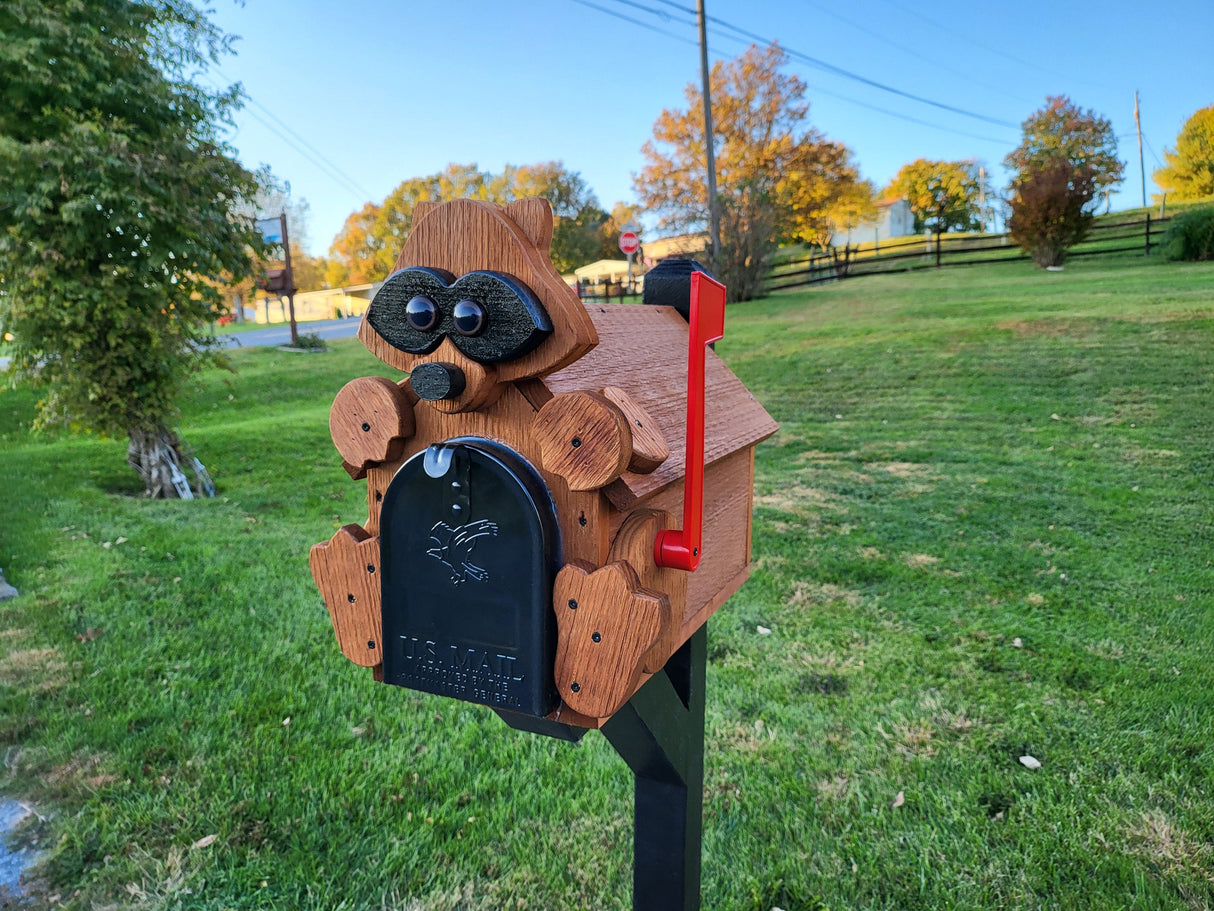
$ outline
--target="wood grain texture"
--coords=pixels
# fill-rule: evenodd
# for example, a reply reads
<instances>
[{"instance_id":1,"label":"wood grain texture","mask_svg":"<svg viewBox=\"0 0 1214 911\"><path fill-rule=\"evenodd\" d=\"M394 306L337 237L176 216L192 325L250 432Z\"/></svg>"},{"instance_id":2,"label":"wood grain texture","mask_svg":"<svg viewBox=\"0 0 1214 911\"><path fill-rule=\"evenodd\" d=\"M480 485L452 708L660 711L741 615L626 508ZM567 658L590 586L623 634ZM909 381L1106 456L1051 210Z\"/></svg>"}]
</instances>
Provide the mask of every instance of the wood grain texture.
<instances>
[{"instance_id":1,"label":"wood grain texture","mask_svg":"<svg viewBox=\"0 0 1214 911\"><path fill-rule=\"evenodd\" d=\"M553 218L550 205L546 199L533 197L514 201L506 204L506 213L520 228L543 255L548 256L554 231Z\"/></svg>"},{"instance_id":2,"label":"wood grain texture","mask_svg":"<svg viewBox=\"0 0 1214 911\"><path fill-rule=\"evenodd\" d=\"M586 564L575 563L564 566L555 580L553 602L559 633L555 670L557 689L566 703L576 711L589 716L605 717L615 713L636 691L642 672L642 657L652 649L659 636L662 611L670 608L664 596L642 589L636 573L628 564L610 563L596 570Z\"/></svg>"},{"instance_id":3,"label":"wood grain texture","mask_svg":"<svg viewBox=\"0 0 1214 911\"><path fill-rule=\"evenodd\" d=\"M572 490L597 490L619 477L626 469L632 454L632 436L629 423L619 409L601 393L581 391L569 393L555 397L542 407L535 419L532 432L540 448L542 466L545 470L561 476Z\"/></svg>"},{"instance_id":4,"label":"wood grain texture","mask_svg":"<svg viewBox=\"0 0 1214 911\"><path fill-rule=\"evenodd\" d=\"M575 361L598 343L594 325L574 291L563 281L548 258L546 248L536 243L551 237L551 211L546 201L534 200L515 203L513 209L487 202L463 199L437 204L416 218L393 271L414 265L444 270L457 277L476 270L496 270L512 276L531 289L545 309L553 325L553 333L529 354L498 367L498 380L505 382L523 377L543 375ZM357 336L378 359L407 373L419 358L397 350L376 334L364 317ZM547 232L538 224L542 209L547 211ZM513 210L527 225L522 227L510 216Z\"/></svg>"},{"instance_id":5,"label":"wood grain texture","mask_svg":"<svg viewBox=\"0 0 1214 911\"><path fill-rule=\"evenodd\" d=\"M705 476L703 559L698 570L687 575L687 598L682 615L674 617L679 630L675 648L686 640L736 588L738 576L748 568L750 557L750 517L752 506L752 476L753 450L746 449L720 460L707 468ZM682 485L672 485L647 501L645 507L662 510L678 517L681 525L683 494ZM613 534L617 534L627 515L613 512Z\"/></svg>"},{"instance_id":6,"label":"wood grain texture","mask_svg":"<svg viewBox=\"0 0 1214 911\"><path fill-rule=\"evenodd\" d=\"M641 667L647 673L657 673L677 648L676 637L685 614L689 574L680 570L657 566L654 557L655 540L660 531L679 528L679 523L671 514L658 510L638 509L626 517L612 543L607 562L628 564L636 573L641 587L666 596L661 618L659 634L653 646L642 658Z\"/></svg>"},{"instance_id":7,"label":"wood grain texture","mask_svg":"<svg viewBox=\"0 0 1214 911\"><path fill-rule=\"evenodd\" d=\"M532 429L538 409L512 384L506 384L498 401L478 411L458 414L446 414L429 407L429 403L419 402L415 408L416 429L396 461L372 467L368 472L368 516L365 526L369 534L378 534L382 499L395 473L406 460L432 443L465 436L483 437L509 446L537 470L548 489L556 507L565 560L585 560L597 566L606 560L610 539L610 506L600 491L572 491L560 476L543 468L539 446Z\"/></svg>"},{"instance_id":8,"label":"wood grain texture","mask_svg":"<svg viewBox=\"0 0 1214 911\"><path fill-rule=\"evenodd\" d=\"M618 510L628 511L645 498L682 479L684 470L686 425L686 385L688 342L688 326L672 307L591 304L587 308L598 331L599 345L577 362L543 379L555 396L570 391L602 388L605 379L627 391L662 428L671 456L649 475L627 472L604 491ZM706 465L769 437L779 427L713 351L706 351Z\"/></svg>"},{"instance_id":9,"label":"wood grain texture","mask_svg":"<svg viewBox=\"0 0 1214 911\"><path fill-rule=\"evenodd\" d=\"M363 472L371 465L398 457L403 448L404 440L414 432L413 408L405 394L392 380L381 377L361 377L348 382L338 393L330 409L329 424L332 439L348 470Z\"/></svg>"},{"instance_id":10,"label":"wood grain texture","mask_svg":"<svg viewBox=\"0 0 1214 911\"><path fill-rule=\"evenodd\" d=\"M309 555L310 569L330 614L336 637L342 652L347 658L359 666L373 667L382 663L382 645L381 592L379 580L380 556L379 539L369 535L359 525L345 525L329 541L313 545Z\"/></svg>"},{"instance_id":11,"label":"wood grain texture","mask_svg":"<svg viewBox=\"0 0 1214 911\"><path fill-rule=\"evenodd\" d=\"M446 413L455 413L478 410L495 401L504 389L498 381L498 372L494 365L482 364L467 357L448 339L444 339L438 348L430 354L416 358L412 366L413 370L424 363L442 363L457 367L464 375L465 389L453 399L425 402L430 408ZM416 392L411 393L417 398Z\"/></svg>"},{"instance_id":12,"label":"wood grain texture","mask_svg":"<svg viewBox=\"0 0 1214 911\"><path fill-rule=\"evenodd\" d=\"M629 425L632 439L632 452L627 467L628 471L643 474L652 472L668 458L670 453L660 426L624 389L616 386L605 386L600 393L618 408Z\"/></svg>"}]
</instances>

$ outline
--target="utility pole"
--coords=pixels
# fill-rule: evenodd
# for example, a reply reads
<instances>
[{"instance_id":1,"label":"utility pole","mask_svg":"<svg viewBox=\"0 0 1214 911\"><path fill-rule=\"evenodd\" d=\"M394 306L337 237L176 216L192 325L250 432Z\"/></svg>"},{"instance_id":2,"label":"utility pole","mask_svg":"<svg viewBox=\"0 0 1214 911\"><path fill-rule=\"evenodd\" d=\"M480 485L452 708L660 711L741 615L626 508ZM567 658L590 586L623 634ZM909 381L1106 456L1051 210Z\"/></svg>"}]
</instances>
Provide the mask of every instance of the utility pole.
<instances>
[{"instance_id":1,"label":"utility pole","mask_svg":"<svg viewBox=\"0 0 1214 911\"><path fill-rule=\"evenodd\" d=\"M287 222L287 214L284 207L281 215L282 229L282 236L285 262L286 290L288 300L289 312L291 346L298 346L298 330L295 316L294 299L295 288L293 279Z\"/></svg>"},{"instance_id":2,"label":"utility pole","mask_svg":"<svg viewBox=\"0 0 1214 911\"><path fill-rule=\"evenodd\" d=\"M986 205L985 182L986 174L984 166L979 166L979 212L982 223L981 228L982 233L986 232L987 217L986 212Z\"/></svg>"},{"instance_id":3,"label":"utility pole","mask_svg":"<svg viewBox=\"0 0 1214 911\"><path fill-rule=\"evenodd\" d=\"M1142 185L1142 205L1145 210L1146 206L1146 196L1145 171L1143 159L1142 138L1139 110L1138 92L1136 90L1134 94L1134 117L1136 121L1138 149L1140 161L1140 174Z\"/></svg>"},{"instance_id":4,"label":"utility pole","mask_svg":"<svg viewBox=\"0 0 1214 911\"><path fill-rule=\"evenodd\" d=\"M708 200L709 204L711 257L715 258L720 252L720 218L716 187L714 140L714 132L711 106L710 79L706 33L706 18L704 8L704 0L697 0L697 11L700 45L702 88L704 119L704 135L706 154Z\"/></svg>"}]
</instances>

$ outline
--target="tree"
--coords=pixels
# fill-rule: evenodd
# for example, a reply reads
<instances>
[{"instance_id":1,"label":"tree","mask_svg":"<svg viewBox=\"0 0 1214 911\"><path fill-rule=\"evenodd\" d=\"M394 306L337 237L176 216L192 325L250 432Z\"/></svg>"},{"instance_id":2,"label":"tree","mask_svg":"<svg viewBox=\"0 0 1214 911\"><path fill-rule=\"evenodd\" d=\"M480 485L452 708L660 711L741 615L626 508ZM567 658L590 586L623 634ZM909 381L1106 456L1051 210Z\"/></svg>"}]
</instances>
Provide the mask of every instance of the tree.
<instances>
[{"instance_id":1,"label":"tree","mask_svg":"<svg viewBox=\"0 0 1214 911\"><path fill-rule=\"evenodd\" d=\"M150 496L190 495L183 469L201 465L186 458L169 424L176 416L176 396L188 375L218 357L208 328L221 303L220 282L245 275L259 241L250 220L236 215L239 206L258 192L259 178L242 167L222 140L221 130L239 101L238 90L210 91L192 79L227 50L228 41L189 0L6 0L0 7L0 246L0 332L12 333L13 375L48 390L39 406L38 427L62 423L99 434L129 437L128 461L139 473Z\"/></svg>"},{"instance_id":2,"label":"tree","mask_svg":"<svg viewBox=\"0 0 1214 911\"><path fill-rule=\"evenodd\" d=\"M885 195L907 200L914 218L914 228L916 232L930 229L936 233L976 230L981 229L981 189L977 161L934 161L920 158L901 167L885 190Z\"/></svg>"},{"instance_id":3,"label":"tree","mask_svg":"<svg viewBox=\"0 0 1214 911\"><path fill-rule=\"evenodd\" d=\"M402 181L381 204L367 203L361 210L350 215L331 248L331 260L326 273L330 285L339 286L380 281L388 276L411 227L413 209L420 200L445 201L464 197L504 203L531 196L541 196L551 203L555 217L551 256L559 271L569 271L593 259L596 230L606 215L599 207L595 196L578 173L567 170L559 160L532 165L506 166L500 175L481 171L475 164L464 165L452 164L438 174Z\"/></svg>"},{"instance_id":4,"label":"tree","mask_svg":"<svg viewBox=\"0 0 1214 911\"><path fill-rule=\"evenodd\" d=\"M761 294L767 259L779 239L803 239L815 242L828 227L833 204L858 177L845 146L829 141L807 123L809 106L804 100L806 87L798 77L781 72L786 56L775 44L766 48L750 47L739 59L714 64L710 77L713 110L716 180L721 217L721 249L714 252L710 266L728 286L731 300L746 300ZM686 110L663 110L653 127L653 139L643 146L645 165L633 180L641 206L658 214L660 227L675 230L704 230L709 218L701 92L694 83L685 88Z\"/></svg>"},{"instance_id":5,"label":"tree","mask_svg":"<svg viewBox=\"0 0 1214 911\"><path fill-rule=\"evenodd\" d=\"M1186 121L1177 138L1175 150L1164 149L1165 165L1152 173L1155 181L1173 200L1196 200L1214 196L1214 104L1198 110Z\"/></svg>"},{"instance_id":6,"label":"tree","mask_svg":"<svg viewBox=\"0 0 1214 911\"><path fill-rule=\"evenodd\" d=\"M1110 121L1097 115L1091 110L1083 110L1074 105L1067 96L1048 96L1044 107L1033 113L1022 123L1022 143L1004 159L1005 166L1021 179L1048 166L1052 169L1054 160L1060 155L1067 160L1076 171L1084 170L1094 186L1094 198L1121 182L1124 166L1117 156L1117 143Z\"/></svg>"},{"instance_id":7,"label":"tree","mask_svg":"<svg viewBox=\"0 0 1214 911\"><path fill-rule=\"evenodd\" d=\"M1065 156L1058 154L1052 158L1034 163L1012 183L1011 215L1008 224L1010 237L1026 251L1038 266L1044 268L1061 266L1069 248L1085 237L1093 217L1086 209L1095 195L1095 175L1090 168L1075 168Z\"/></svg>"},{"instance_id":8,"label":"tree","mask_svg":"<svg viewBox=\"0 0 1214 911\"><path fill-rule=\"evenodd\" d=\"M1066 96L1047 97L1047 104L1024 121L1022 143L1005 158L1005 165L1015 172L1011 186L1009 233L1040 267L1061 266L1068 248L1086 235L1099 194L1121 182L1124 165L1117 157L1117 146L1110 122L1089 110L1078 109Z\"/></svg>"},{"instance_id":9,"label":"tree","mask_svg":"<svg viewBox=\"0 0 1214 911\"><path fill-rule=\"evenodd\" d=\"M859 225L875 221L878 214L876 203L877 192L874 184L867 180L863 180L842 189L838 197L829 211L829 219L834 233L849 233L856 229Z\"/></svg>"}]
</instances>

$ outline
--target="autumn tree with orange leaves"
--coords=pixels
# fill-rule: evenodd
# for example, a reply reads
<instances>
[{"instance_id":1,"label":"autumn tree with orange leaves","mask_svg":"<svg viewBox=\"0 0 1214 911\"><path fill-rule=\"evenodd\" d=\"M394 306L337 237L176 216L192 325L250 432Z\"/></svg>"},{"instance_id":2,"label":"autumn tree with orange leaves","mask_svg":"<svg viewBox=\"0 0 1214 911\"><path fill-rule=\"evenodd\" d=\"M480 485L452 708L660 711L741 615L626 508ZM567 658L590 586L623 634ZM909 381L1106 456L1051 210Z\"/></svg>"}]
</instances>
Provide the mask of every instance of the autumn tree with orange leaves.
<instances>
[{"instance_id":1,"label":"autumn tree with orange leaves","mask_svg":"<svg viewBox=\"0 0 1214 911\"><path fill-rule=\"evenodd\" d=\"M721 219L721 249L712 253L709 266L728 287L731 300L746 300L760 295L768 258L778 242L828 243L839 205L854 205L860 178L848 147L830 140L809 125L805 85L797 76L781 72L787 56L777 44L762 48L751 46L740 58L714 64L710 75L715 143L716 182ZM634 178L634 189L643 208L658 215L661 228L680 231L704 230L709 218L701 90L694 83L685 88L686 109L663 111L654 125L653 138L642 147L646 165Z\"/></svg>"}]
</instances>

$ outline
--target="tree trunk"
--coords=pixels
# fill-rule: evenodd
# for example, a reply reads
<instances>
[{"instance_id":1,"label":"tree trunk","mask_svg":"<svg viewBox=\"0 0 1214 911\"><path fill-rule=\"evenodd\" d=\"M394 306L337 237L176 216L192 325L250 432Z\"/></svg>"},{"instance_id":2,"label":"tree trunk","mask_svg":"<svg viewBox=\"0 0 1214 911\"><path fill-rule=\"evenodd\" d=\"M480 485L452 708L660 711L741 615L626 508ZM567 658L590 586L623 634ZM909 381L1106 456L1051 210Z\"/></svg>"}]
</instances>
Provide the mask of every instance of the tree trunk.
<instances>
[{"instance_id":1,"label":"tree trunk","mask_svg":"<svg viewBox=\"0 0 1214 911\"><path fill-rule=\"evenodd\" d=\"M214 496L214 486L200 460L183 454L181 442L177 435L161 424L150 427L138 427L130 429L127 460L129 465L137 471L145 485L145 496L152 498L173 498L190 499Z\"/></svg>"}]
</instances>

